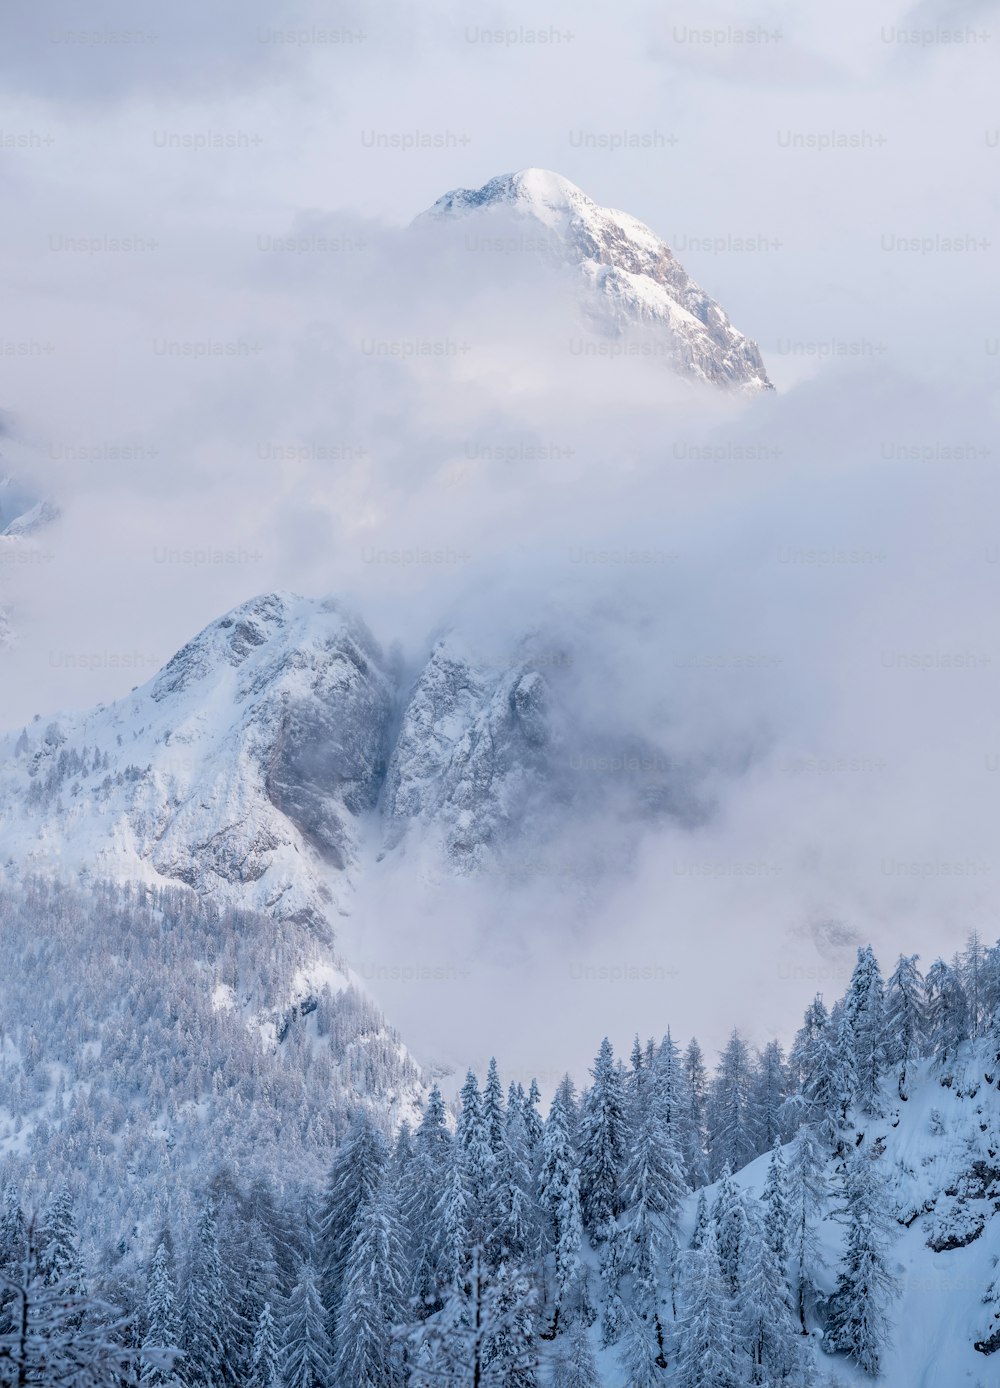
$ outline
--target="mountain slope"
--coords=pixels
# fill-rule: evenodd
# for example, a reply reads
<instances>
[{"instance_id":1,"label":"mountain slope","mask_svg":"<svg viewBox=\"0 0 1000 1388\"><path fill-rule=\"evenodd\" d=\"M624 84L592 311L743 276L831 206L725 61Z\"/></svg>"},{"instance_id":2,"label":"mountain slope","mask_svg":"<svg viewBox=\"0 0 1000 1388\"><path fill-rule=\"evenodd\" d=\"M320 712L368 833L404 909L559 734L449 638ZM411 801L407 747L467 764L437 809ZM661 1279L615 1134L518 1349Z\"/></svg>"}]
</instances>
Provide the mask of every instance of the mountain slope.
<instances>
[{"instance_id":1,"label":"mountain slope","mask_svg":"<svg viewBox=\"0 0 1000 1388\"><path fill-rule=\"evenodd\" d=\"M873 1154L886 1181L891 1213L895 1217L898 1240L888 1253L899 1291L890 1311L895 1330L878 1382L886 1388L951 1388L960 1384L983 1388L999 1381L1000 1362L976 1350L992 1318L982 1298L994 1277L1000 1249L1000 1084L996 1042L966 1043L957 1059L946 1065L927 1058L911 1071L908 1100L901 1102L889 1081L883 1086L882 1119L852 1112L858 1152ZM839 1202L841 1161L830 1160L825 1176L830 1195L819 1231L828 1266L825 1291L832 1292L844 1242L842 1226L834 1218ZM819 1355L817 1363L830 1383L859 1388L873 1380L841 1356ZM737 1184L759 1196L766 1180L768 1157L761 1157L738 1173Z\"/></svg>"},{"instance_id":2,"label":"mountain slope","mask_svg":"<svg viewBox=\"0 0 1000 1388\"><path fill-rule=\"evenodd\" d=\"M208 628L179 652L152 681L117 703L83 715L69 714L0 744L0 853L10 866L29 872L47 866L117 879L180 883L221 903L264 911L278 919L320 922L339 904L330 884L351 870L357 852L356 818L375 804L383 770L392 694L377 646L363 625L330 605L271 595L249 602Z\"/></svg>"},{"instance_id":3,"label":"mountain slope","mask_svg":"<svg viewBox=\"0 0 1000 1388\"><path fill-rule=\"evenodd\" d=\"M363 622L333 603L269 593L244 604L197 635L148 683L110 706L39 722L0 741L0 860L8 877L47 871L187 887L217 903L323 927L345 909L372 850L395 850L415 835L449 870L470 871L597 816L608 833L616 826L665 815L689 822L703 816L694 773L638 729L627 726L589 686L602 650L585 651L535 635L513 644L508 654L485 659L455 630L438 640L405 686ZM593 764L616 771L595 783Z\"/></svg>"},{"instance_id":4,"label":"mountain slope","mask_svg":"<svg viewBox=\"0 0 1000 1388\"><path fill-rule=\"evenodd\" d=\"M638 329L652 331L654 345L677 371L695 378L753 393L772 389L756 344L733 327L722 307L688 276L665 242L646 225L626 213L599 206L571 182L550 171L532 168L494 178L477 190L457 189L443 195L423 217L432 220L461 219L482 239L501 238L510 216L534 234L533 240L547 256L569 268L578 276L582 310L597 333L619 338Z\"/></svg>"}]
</instances>

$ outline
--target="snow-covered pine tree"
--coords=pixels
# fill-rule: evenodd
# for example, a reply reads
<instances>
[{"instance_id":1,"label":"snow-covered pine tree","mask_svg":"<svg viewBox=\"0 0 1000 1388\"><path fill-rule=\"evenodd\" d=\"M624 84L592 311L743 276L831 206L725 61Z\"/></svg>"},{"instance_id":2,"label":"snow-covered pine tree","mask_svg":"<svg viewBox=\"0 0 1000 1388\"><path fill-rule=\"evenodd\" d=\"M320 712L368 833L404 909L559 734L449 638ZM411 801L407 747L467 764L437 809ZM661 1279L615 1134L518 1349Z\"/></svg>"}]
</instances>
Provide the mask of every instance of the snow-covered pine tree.
<instances>
[{"instance_id":1,"label":"snow-covered pine tree","mask_svg":"<svg viewBox=\"0 0 1000 1388\"><path fill-rule=\"evenodd\" d=\"M470 1248L468 1270L458 1284L452 1288L442 1309L404 1335L412 1353L408 1388L516 1388L532 1388L538 1363L530 1320L536 1297L526 1278L488 1269L479 1247ZM505 1349L501 1357L495 1354L495 1347L502 1342Z\"/></svg>"},{"instance_id":2,"label":"snow-covered pine tree","mask_svg":"<svg viewBox=\"0 0 1000 1388\"><path fill-rule=\"evenodd\" d=\"M976 1039L982 1035L989 1022L989 1011L987 1005L987 952L984 948L977 932L973 931L968 938L962 954L956 958L954 966L962 982L967 1003L968 1023L971 1038Z\"/></svg>"},{"instance_id":3,"label":"snow-covered pine tree","mask_svg":"<svg viewBox=\"0 0 1000 1388\"><path fill-rule=\"evenodd\" d=\"M835 1138L840 1114L837 1087L837 1052L836 1035L822 997L818 994L806 1010L802 1026L796 1035L789 1057L789 1068L794 1076L798 1092L789 1097L789 1109L797 1112L790 1126L797 1127L799 1122L813 1124L831 1145Z\"/></svg>"},{"instance_id":4,"label":"snow-covered pine tree","mask_svg":"<svg viewBox=\"0 0 1000 1388\"><path fill-rule=\"evenodd\" d=\"M626 1159L627 1133L626 1104L621 1074L616 1063L610 1041L604 1038L592 1071L593 1083L584 1096L581 1130L580 1179L582 1209L585 1229L598 1245L608 1237L611 1225L621 1209L621 1183Z\"/></svg>"},{"instance_id":5,"label":"snow-covered pine tree","mask_svg":"<svg viewBox=\"0 0 1000 1388\"><path fill-rule=\"evenodd\" d=\"M86 1282L76 1226L72 1196L64 1184L56 1193L46 1211L41 1230L40 1249L40 1261L43 1274L50 1284L58 1281L80 1295L86 1295Z\"/></svg>"},{"instance_id":6,"label":"snow-covered pine tree","mask_svg":"<svg viewBox=\"0 0 1000 1388\"><path fill-rule=\"evenodd\" d=\"M186 1388L215 1388L231 1376L232 1358L230 1352L231 1304L219 1250L219 1235L213 1203L209 1200L203 1207L189 1254L183 1302L182 1326L183 1332L183 1369Z\"/></svg>"},{"instance_id":7,"label":"snow-covered pine tree","mask_svg":"<svg viewBox=\"0 0 1000 1388\"><path fill-rule=\"evenodd\" d=\"M282 1343L282 1381L285 1388L331 1388L335 1384L346 1388L353 1383L352 1377L338 1378L335 1371L333 1348L326 1326L326 1314L319 1291L316 1271L311 1259L307 1257L301 1262L298 1278L286 1305ZM369 1379L358 1378L358 1385L368 1385ZM393 1380L386 1380L386 1388L390 1388Z\"/></svg>"},{"instance_id":8,"label":"snow-covered pine tree","mask_svg":"<svg viewBox=\"0 0 1000 1388\"><path fill-rule=\"evenodd\" d=\"M848 1112L857 1100L859 1091L856 1038L851 1016L846 1006L842 1005L831 1014L831 1028L836 1021L836 1036L833 1086L836 1097L836 1113L837 1125L840 1130L845 1130L849 1127ZM838 1143L843 1141L842 1136L838 1135Z\"/></svg>"},{"instance_id":9,"label":"snow-covered pine tree","mask_svg":"<svg viewBox=\"0 0 1000 1388\"><path fill-rule=\"evenodd\" d=\"M846 1244L835 1289L829 1305L827 1333L823 1346L847 1354L867 1375L877 1377L892 1334L891 1303L898 1294L896 1279L889 1266L890 1251L899 1231L890 1209L886 1180L876 1158L861 1148L848 1154L843 1171L843 1202L836 1214L847 1226Z\"/></svg>"},{"instance_id":10,"label":"snow-covered pine tree","mask_svg":"<svg viewBox=\"0 0 1000 1388\"><path fill-rule=\"evenodd\" d=\"M568 1072L559 1083L554 1097L558 1099L565 1117L565 1121L568 1137L575 1157L578 1164L579 1156L580 1122L581 1115L576 1087Z\"/></svg>"},{"instance_id":11,"label":"snow-covered pine tree","mask_svg":"<svg viewBox=\"0 0 1000 1388\"><path fill-rule=\"evenodd\" d=\"M879 1093L881 1078L885 1065L885 1011L884 984L871 946L858 949L857 961L844 1001L843 1023L854 1051L855 1079L856 1088L853 1099L866 1114L878 1116L880 1109Z\"/></svg>"},{"instance_id":12,"label":"snow-covered pine tree","mask_svg":"<svg viewBox=\"0 0 1000 1388\"><path fill-rule=\"evenodd\" d=\"M625 1308L623 1333L621 1337L620 1360L626 1372L626 1380L630 1388L655 1388L666 1383L666 1361L660 1332L655 1321L641 1315L633 1304Z\"/></svg>"},{"instance_id":13,"label":"snow-covered pine tree","mask_svg":"<svg viewBox=\"0 0 1000 1388\"><path fill-rule=\"evenodd\" d=\"M671 1133L678 1153L687 1189L693 1189L705 1181L706 1167L700 1116L701 1100L696 1102L690 1093L686 1062L668 1029L656 1052L652 1072L661 1107L662 1121L666 1130Z\"/></svg>"},{"instance_id":14,"label":"snow-covered pine tree","mask_svg":"<svg viewBox=\"0 0 1000 1388\"><path fill-rule=\"evenodd\" d=\"M969 1037L968 1005L963 984L957 972L938 958L928 971L925 980L927 1004L927 1023L928 1039L937 1066L943 1071L942 1080L947 1078L960 1047Z\"/></svg>"},{"instance_id":15,"label":"snow-covered pine tree","mask_svg":"<svg viewBox=\"0 0 1000 1388\"><path fill-rule=\"evenodd\" d=\"M440 1307L439 1295L442 1286L453 1273L444 1272L438 1262L442 1244L436 1236L435 1212L446 1188L451 1165L452 1138L448 1130L444 1103L439 1089L435 1084L428 1098L422 1119L413 1138L413 1157L400 1176L400 1197L401 1217L410 1273L409 1296L416 1299L421 1314Z\"/></svg>"},{"instance_id":16,"label":"snow-covered pine tree","mask_svg":"<svg viewBox=\"0 0 1000 1388\"><path fill-rule=\"evenodd\" d=\"M674 1127L668 1119L678 1112L662 1079L658 1057L643 1086L643 1105L623 1181L624 1207L623 1267L632 1275L632 1301L637 1318L648 1327L657 1345L659 1367L665 1364L666 1327L661 1302L666 1290L673 1304L680 1218L687 1189ZM670 1286L661 1288L661 1268L665 1263Z\"/></svg>"},{"instance_id":17,"label":"snow-covered pine tree","mask_svg":"<svg viewBox=\"0 0 1000 1388\"><path fill-rule=\"evenodd\" d=\"M10 1270L21 1265L27 1252L27 1227L21 1207L17 1189L12 1183L3 1187L3 1211L0 1215L0 1270Z\"/></svg>"},{"instance_id":18,"label":"snow-covered pine tree","mask_svg":"<svg viewBox=\"0 0 1000 1388\"><path fill-rule=\"evenodd\" d=\"M737 1343L749 1360L748 1380L751 1384L778 1385L787 1382L796 1370L798 1361L797 1330L789 1300L787 1285L762 1216L754 1201L748 1201L747 1218L740 1254L740 1284L735 1306L736 1333Z\"/></svg>"},{"instance_id":19,"label":"snow-covered pine tree","mask_svg":"<svg viewBox=\"0 0 1000 1388\"><path fill-rule=\"evenodd\" d=\"M983 967L982 990L982 1001L985 1031L994 1036L1000 1033L1000 940L987 951Z\"/></svg>"},{"instance_id":20,"label":"snow-covered pine tree","mask_svg":"<svg viewBox=\"0 0 1000 1388\"><path fill-rule=\"evenodd\" d=\"M167 1240L161 1237L149 1267L145 1305L145 1344L163 1349L178 1349L180 1341L180 1318L173 1261ZM142 1384L155 1388L178 1383L175 1369L165 1369L156 1358L141 1362L140 1377Z\"/></svg>"},{"instance_id":21,"label":"snow-covered pine tree","mask_svg":"<svg viewBox=\"0 0 1000 1388\"><path fill-rule=\"evenodd\" d=\"M404 1381L399 1342L394 1337L394 1328L404 1321L403 1278L403 1249L394 1194L388 1182L360 1213L356 1235L347 1265L343 1298L337 1313L336 1358L337 1383L343 1388L398 1388Z\"/></svg>"},{"instance_id":22,"label":"snow-covered pine tree","mask_svg":"<svg viewBox=\"0 0 1000 1388\"><path fill-rule=\"evenodd\" d=\"M643 1048L637 1033L636 1033L631 1050L629 1064L625 1084L627 1101L633 1109L638 1102L638 1098L641 1085L644 1066Z\"/></svg>"},{"instance_id":23,"label":"snow-covered pine tree","mask_svg":"<svg viewBox=\"0 0 1000 1388\"><path fill-rule=\"evenodd\" d=\"M18 1191L12 1183L4 1187L4 1204L3 1213L0 1217L0 1274L20 1272L28 1251L27 1226L21 1209ZM8 1317L8 1309L13 1299L13 1292L0 1285L0 1334L11 1328Z\"/></svg>"},{"instance_id":24,"label":"snow-covered pine tree","mask_svg":"<svg viewBox=\"0 0 1000 1388\"><path fill-rule=\"evenodd\" d=\"M440 1310L446 1293L462 1282L467 1272L468 1260L473 1243L471 1203L464 1171L465 1161L463 1151L456 1142L452 1146L442 1188L431 1218L429 1237L430 1252L429 1265L438 1280L430 1286L425 1304L428 1310Z\"/></svg>"},{"instance_id":25,"label":"snow-covered pine tree","mask_svg":"<svg viewBox=\"0 0 1000 1388\"><path fill-rule=\"evenodd\" d=\"M777 1142L772 1150L766 1178L761 1197L764 1211L764 1236L774 1256L782 1286L787 1289L787 1278L789 1254L790 1212L787 1171L782 1146Z\"/></svg>"},{"instance_id":26,"label":"snow-covered pine tree","mask_svg":"<svg viewBox=\"0 0 1000 1388\"><path fill-rule=\"evenodd\" d=\"M392 1165L395 1172L400 1175L414 1155L412 1128L407 1120L401 1124L392 1148Z\"/></svg>"},{"instance_id":27,"label":"snow-covered pine tree","mask_svg":"<svg viewBox=\"0 0 1000 1388\"><path fill-rule=\"evenodd\" d=\"M917 967L918 955L905 956L901 954L896 967L886 986L885 1024L886 1028L885 1059L887 1066L896 1071L898 1096L903 1102L908 1099L907 1084L908 1071L923 1053L926 1043L926 1009L923 977Z\"/></svg>"},{"instance_id":28,"label":"snow-covered pine tree","mask_svg":"<svg viewBox=\"0 0 1000 1388\"><path fill-rule=\"evenodd\" d=\"M494 1156L498 1155L502 1146L506 1121L504 1098L499 1076L496 1059L491 1057L487 1073L487 1079L482 1096L483 1114L487 1139Z\"/></svg>"},{"instance_id":29,"label":"snow-covered pine tree","mask_svg":"<svg viewBox=\"0 0 1000 1388\"><path fill-rule=\"evenodd\" d=\"M554 1255L555 1278L553 1330L557 1331L576 1308L581 1294L582 1266L580 1256L583 1232L580 1198L580 1176L570 1135L568 1105L573 1101L564 1086L560 1086L553 1098L542 1139L542 1162L539 1180L538 1204L549 1221L549 1243Z\"/></svg>"},{"instance_id":30,"label":"snow-covered pine tree","mask_svg":"<svg viewBox=\"0 0 1000 1388\"><path fill-rule=\"evenodd\" d=\"M747 1198L735 1182L727 1166L718 1185L716 1200L712 1212L712 1217L716 1240L716 1255L724 1286L729 1297L734 1299L739 1295L742 1261L742 1251L747 1232Z\"/></svg>"},{"instance_id":31,"label":"snow-covered pine tree","mask_svg":"<svg viewBox=\"0 0 1000 1388\"><path fill-rule=\"evenodd\" d=\"M532 1078L524 1104L523 1114L529 1149L532 1156L540 1147L544 1129L544 1124L539 1113L539 1106L541 1099L541 1093L536 1079Z\"/></svg>"},{"instance_id":32,"label":"snow-covered pine tree","mask_svg":"<svg viewBox=\"0 0 1000 1388\"><path fill-rule=\"evenodd\" d=\"M508 1119L503 1141L496 1160L494 1201L495 1225L493 1233L495 1256L509 1266L517 1266L529 1260L538 1251L539 1219L533 1196L533 1180L523 1114L519 1108Z\"/></svg>"},{"instance_id":33,"label":"snow-covered pine tree","mask_svg":"<svg viewBox=\"0 0 1000 1388\"><path fill-rule=\"evenodd\" d=\"M825 1155L812 1124L805 1124L799 1130L791 1146L788 1170L789 1212L789 1249L793 1273L793 1299L803 1333L807 1332L807 1320L814 1312L820 1296L819 1279L825 1264L817 1228L824 1215L827 1190Z\"/></svg>"},{"instance_id":34,"label":"snow-covered pine tree","mask_svg":"<svg viewBox=\"0 0 1000 1388\"><path fill-rule=\"evenodd\" d=\"M683 1056L683 1071L685 1082L685 1092L688 1105L688 1122L685 1126L686 1140L682 1147L688 1183L691 1189L697 1189L708 1180L706 1109L708 1086L707 1073L701 1049L696 1039L692 1038Z\"/></svg>"},{"instance_id":35,"label":"snow-covered pine tree","mask_svg":"<svg viewBox=\"0 0 1000 1388\"><path fill-rule=\"evenodd\" d=\"M244 1270L243 1285L238 1290L236 1310L236 1318L243 1344L242 1366L244 1374L249 1372L250 1356L264 1306L269 1305L272 1318L281 1311L283 1302L280 1273L270 1233L258 1217L252 1217L247 1228L247 1240L243 1263ZM308 1227L308 1217L303 1223Z\"/></svg>"},{"instance_id":36,"label":"snow-covered pine tree","mask_svg":"<svg viewBox=\"0 0 1000 1388\"><path fill-rule=\"evenodd\" d=\"M683 1257L680 1284L684 1291L677 1329L675 1381L684 1388L735 1388L745 1381L739 1373L736 1352L733 1302L726 1289L721 1273L714 1225L709 1223L701 1248L686 1251Z\"/></svg>"},{"instance_id":37,"label":"snow-covered pine tree","mask_svg":"<svg viewBox=\"0 0 1000 1388\"><path fill-rule=\"evenodd\" d=\"M747 1044L735 1029L723 1052L710 1088L708 1103L709 1160L711 1178L718 1179L727 1164L731 1171L739 1170L756 1156L751 1099L752 1072Z\"/></svg>"},{"instance_id":38,"label":"snow-covered pine tree","mask_svg":"<svg viewBox=\"0 0 1000 1388\"><path fill-rule=\"evenodd\" d=\"M461 1107L458 1120L456 1139L462 1159L462 1169L469 1197L467 1213L472 1241L489 1246L496 1222L495 1195L495 1172L496 1160L491 1140L486 1109L475 1073L470 1069L460 1092Z\"/></svg>"},{"instance_id":39,"label":"snow-covered pine tree","mask_svg":"<svg viewBox=\"0 0 1000 1388\"><path fill-rule=\"evenodd\" d=\"M495 1332L485 1345L485 1371L506 1388L537 1388L538 1382L534 1308L530 1280L521 1269L501 1262L495 1275L494 1287L497 1327Z\"/></svg>"},{"instance_id":40,"label":"snow-covered pine tree","mask_svg":"<svg viewBox=\"0 0 1000 1388\"><path fill-rule=\"evenodd\" d=\"M70 1283L49 1280L42 1272L33 1232L29 1230L27 1251L20 1270L0 1271L0 1287L9 1297L11 1328L0 1330L0 1383L18 1388L108 1388L112 1383L120 1388L133 1388L139 1381L136 1372L137 1348L127 1343L129 1322L119 1317L112 1307L77 1292ZM138 1351L148 1362L169 1371L172 1356L148 1346Z\"/></svg>"},{"instance_id":41,"label":"snow-covered pine tree","mask_svg":"<svg viewBox=\"0 0 1000 1388\"><path fill-rule=\"evenodd\" d=\"M269 1302L264 1301L254 1332L250 1356L247 1388L283 1388L282 1364L276 1322Z\"/></svg>"},{"instance_id":42,"label":"snow-covered pine tree","mask_svg":"<svg viewBox=\"0 0 1000 1388\"><path fill-rule=\"evenodd\" d=\"M785 1061L780 1044L772 1039L758 1056L752 1077L750 1098L756 1155L772 1150L776 1143L783 1141L787 1134L787 1118L786 1101L789 1096L790 1088Z\"/></svg>"},{"instance_id":43,"label":"snow-covered pine tree","mask_svg":"<svg viewBox=\"0 0 1000 1388\"><path fill-rule=\"evenodd\" d=\"M344 1272L356 1232L360 1212L380 1188L389 1159L388 1142L363 1109L355 1119L345 1139L335 1153L320 1206L318 1245L319 1283L331 1330L335 1324L336 1309L342 1296Z\"/></svg>"},{"instance_id":44,"label":"snow-covered pine tree","mask_svg":"<svg viewBox=\"0 0 1000 1388\"><path fill-rule=\"evenodd\" d=\"M695 1223L689 1247L694 1250L701 1247L704 1241L705 1232L711 1219L707 1198L703 1189L698 1194Z\"/></svg>"}]
</instances>

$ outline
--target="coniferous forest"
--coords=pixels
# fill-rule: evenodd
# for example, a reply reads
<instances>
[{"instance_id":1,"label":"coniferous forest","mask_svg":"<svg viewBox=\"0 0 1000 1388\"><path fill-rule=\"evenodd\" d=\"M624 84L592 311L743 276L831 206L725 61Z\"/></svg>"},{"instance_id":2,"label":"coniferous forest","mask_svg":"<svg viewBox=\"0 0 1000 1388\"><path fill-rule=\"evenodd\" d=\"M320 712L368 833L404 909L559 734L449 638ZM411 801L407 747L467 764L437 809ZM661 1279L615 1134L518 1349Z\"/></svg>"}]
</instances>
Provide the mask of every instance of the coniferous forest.
<instances>
[{"instance_id":1,"label":"coniferous forest","mask_svg":"<svg viewBox=\"0 0 1000 1388\"><path fill-rule=\"evenodd\" d=\"M841 1370L877 1379L898 1334L897 1306L905 1287L893 1249L903 1231L920 1219L929 1250L958 1250L977 1240L1000 1200L1000 951L973 938L951 963L901 956L886 978L870 948L861 949L846 993L831 1004L815 996L787 1053L774 1040L755 1052L736 1029L713 1064L695 1039L637 1038L627 1056L601 1041L582 1090L567 1077L544 1102L537 1085L504 1084L502 1063L466 1077L454 1104L425 1083L418 1111L392 1124L342 1083L345 1056L379 1065L381 1024L357 1000L316 998L294 1067L251 1062L226 1011L208 1016L164 1016L161 984L125 998L113 1022L59 1035L60 998L42 1036L19 1026L17 1009L4 1020L0 1106L22 1137L0 1167L0 1384L54 1385L137 1383L185 1388L432 1388L439 1384L579 1388L613 1382L640 1388L739 1388L838 1384ZM171 927L182 969L193 966L183 943L204 938L189 902L170 896L146 903L106 893L88 906L124 927L140 967ZM892 1147L922 1102L924 1148L955 1129L954 1104L969 1121L954 1181L927 1200L914 1195L913 1150ZM977 1350L986 1358L1000 1347L1000 1275L980 1288ZM152 1046L176 1057L177 1073L132 1084ZM194 1124L220 1141L196 1160L176 1134ZM255 1115L250 1143L221 1140L243 1106ZM85 1062L88 1047L102 1051L102 1089ZM7 897L2 915L9 933L18 919L17 898ZM47 898L52 920L84 909ZM30 991L35 964L24 951L20 986ZM223 941L240 921L212 922Z\"/></svg>"}]
</instances>

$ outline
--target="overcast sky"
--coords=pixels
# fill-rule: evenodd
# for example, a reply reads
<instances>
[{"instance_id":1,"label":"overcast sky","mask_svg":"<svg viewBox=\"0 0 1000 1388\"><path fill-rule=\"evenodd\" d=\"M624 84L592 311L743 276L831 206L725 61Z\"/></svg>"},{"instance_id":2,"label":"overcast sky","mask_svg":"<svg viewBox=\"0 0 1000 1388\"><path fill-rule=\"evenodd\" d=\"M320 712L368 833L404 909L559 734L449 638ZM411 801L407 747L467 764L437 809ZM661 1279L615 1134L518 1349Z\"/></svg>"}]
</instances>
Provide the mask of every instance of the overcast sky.
<instances>
[{"instance_id":1,"label":"overcast sky","mask_svg":"<svg viewBox=\"0 0 1000 1388\"><path fill-rule=\"evenodd\" d=\"M0 722L15 726L36 712L112 698L156 667L198 628L250 594L277 586L350 595L380 637L415 645L450 613L531 621L539 592L563 591L577 613L612 592L627 611L649 602L659 624L638 663L636 708L651 690L673 690L672 717L703 741L766 729L770 761L728 803L706 862L780 851L786 875L759 894L678 885L653 846L628 893L594 921L643 920L628 955L644 960L661 934L663 893L707 930L722 917L743 940L774 939L762 992L779 1028L808 1000L808 983L775 985L777 952L817 921L844 917L847 956L859 932L896 946L996 925L997 576L998 221L1000 18L996 5L890 3L626 6L275 5L256 0L88 3L86 21L71 0L8 0L0 49L0 156L4 455L22 482L63 509L32 562L0 566L0 600L12 607L19 643L0 658ZM523 315L539 305L498 266L494 284L403 228L445 191L530 165L550 168L650 224L761 350L778 395L742 406L692 396L647 371L584 372L523 340ZM460 363L413 367L365 359L361 339L406 332L490 339ZM566 568L574 543L644 543L677 554L667 573L617 575ZM780 675L751 682L678 675L665 650L730 654L739 647L781 656ZM912 885L870 867L887 856L981 863L975 874ZM454 547L455 563L402 569L364 561L372 546ZM518 1038L526 1053L559 1037L569 1064L593 1007L566 1000L573 1024ZM658 998L618 993L608 1005L620 1030L656 1025ZM527 441L552 445L559 456L544 464L483 462L484 448ZM788 775L789 756L859 760L869 771ZM436 1051L448 1044L402 991L393 1012ZM817 566L791 554L818 547L859 549L860 562ZM680 1009L712 992L737 1005L741 979L680 990ZM902 668L898 652L970 657L960 668ZM176 359L164 343L224 343L223 359ZM495 990L464 987L470 1022ZM207 548L228 551L229 562L199 562Z\"/></svg>"}]
</instances>

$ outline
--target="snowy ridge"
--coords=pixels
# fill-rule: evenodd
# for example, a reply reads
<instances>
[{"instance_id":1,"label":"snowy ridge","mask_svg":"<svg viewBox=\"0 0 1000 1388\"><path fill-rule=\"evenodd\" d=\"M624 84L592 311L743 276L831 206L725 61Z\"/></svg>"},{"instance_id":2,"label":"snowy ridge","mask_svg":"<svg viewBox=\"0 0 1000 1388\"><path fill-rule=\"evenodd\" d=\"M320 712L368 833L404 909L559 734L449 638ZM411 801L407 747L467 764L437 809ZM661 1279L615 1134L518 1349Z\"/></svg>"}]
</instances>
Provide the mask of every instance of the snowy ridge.
<instances>
[{"instance_id":1,"label":"snowy ridge","mask_svg":"<svg viewBox=\"0 0 1000 1388\"><path fill-rule=\"evenodd\" d=\"M664 814L690 820L700 813L689 773L628 727L594 726L573 702L572 651L552 638L528 637L486 660L456 631L439 638L405 686L365 625L335 603L270 593L242 605L191 640L150 682L110 706L40 721L0 741L0 860L7 875L47 871L187 887L217 902L326 928L337 913L348 910L367 847L394 851L415 834L449 871L471 872L565 827L569 814L623 821ZM632 780L623 775L595 808L590 777L579 767L599 753L643 767Z\"/></svg>"},{"instance_id":2,"label":"snowy ridge","mask_svg":"<svg viewBox=\"0 0 1000 1388\"><path fill-rule=\"evenodd\" d=\"M3 742L0 775L0 845L9 870L36 871L48 866L110 878L181 883L220 902L264 911L276 918L321 921L337 902L330 884L352 868L356 855L355 817L375 805L392 694L377 649L365 627L330 604L310 603L281 594L251 601L214 624L176 655L152 681L117 703L82 715L66 714Z\"/></svg>"},{"instance_id":3,"label":"snowy ridge","mask_svg":"<svg viewBox=\"0 0 1000 1388\"><path fill-rule=\"evenodd\" d=\"M501 214L515 216L542 229L555 257L574 268L580 279L582 308L595 331L619 337L638 328L652 331L671 346L670 357L673 368L698 379L752 393L772 389L757 346L732 326L723 308L689 277L664 241L646 225L626 213L599 206L570 181L550 171L534 168L494 178L477 190L457 189L445 194L423 215L424 219L470 218L488 235L492 219Z\"/></svg>"}]
</instances>

